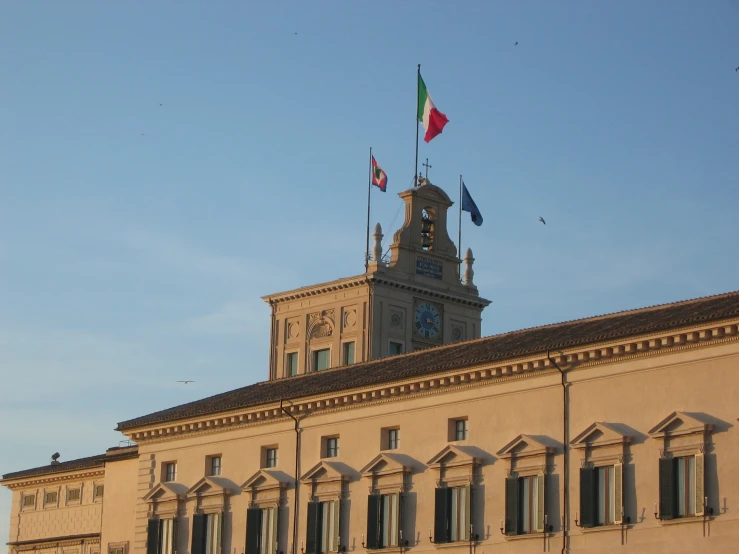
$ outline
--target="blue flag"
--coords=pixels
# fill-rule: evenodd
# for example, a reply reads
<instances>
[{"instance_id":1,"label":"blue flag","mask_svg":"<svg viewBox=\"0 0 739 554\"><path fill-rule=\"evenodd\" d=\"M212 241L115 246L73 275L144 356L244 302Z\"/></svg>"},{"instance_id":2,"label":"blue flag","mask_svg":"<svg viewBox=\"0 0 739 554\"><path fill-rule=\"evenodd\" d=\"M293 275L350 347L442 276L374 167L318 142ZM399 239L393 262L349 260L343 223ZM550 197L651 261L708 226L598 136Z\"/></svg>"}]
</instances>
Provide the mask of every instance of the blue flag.
<instances>
[{"instance_id":1,"label":"blue flag","mask_svg":"<svg viewBox=\"0 0 739 554\"><path fill-rule=\"evenodd\" d=\"M464 183L462 183L462 198L461 209L470 213L472 221L476 226L481 226L483 222L483 218L477 206L472 198L469 193Z\"/></svg>"}]
</instances>

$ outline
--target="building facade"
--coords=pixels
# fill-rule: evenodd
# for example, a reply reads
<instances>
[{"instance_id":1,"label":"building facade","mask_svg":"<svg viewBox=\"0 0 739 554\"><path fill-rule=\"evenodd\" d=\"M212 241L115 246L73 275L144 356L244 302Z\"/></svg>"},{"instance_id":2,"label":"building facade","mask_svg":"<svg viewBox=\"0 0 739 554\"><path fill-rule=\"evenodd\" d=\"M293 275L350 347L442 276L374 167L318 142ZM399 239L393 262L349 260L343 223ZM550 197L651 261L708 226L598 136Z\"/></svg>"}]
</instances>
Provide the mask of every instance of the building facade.
<instances>
[{"instance_id":1,"label":"building facade","mask_svg":"<svg viewBox=\"0 0 739 554\"><path fill-rule=\"evenodd\" d=\"M381 229L376 231L374 260L364 276L266 297L273 307L269 380L120 423L117 429L136 446L110 450L104 455L5 474L1 483L14 491L8 554L31 550L46 554L279 554L446 552L461 554L551 552L657 553L734 552L739 541L739 513L732 504L739 496L736 400L739 396L739 293L730 293L479 338L480 313L487 303L474 290L471 253L463 277L442 216L451 202L428 184L406 194L406 222L394 238L390 263L382 263ZM352 338L356 342L354 363L346 365L338 355ZM402 334L406 353L392 356L386 347ZM297 351L299 369L288 373L287 356ZM357 331L345 324L355 306ZM453 329L462 323L466 334L455 342ZM402 330L393 329L393 314L401 314ZM439 332L432 342L425 332L432 324ZM315 355L329 344L330 356ZM412 329L420 322L423 335Z\"/></svg>"}]
</instances>

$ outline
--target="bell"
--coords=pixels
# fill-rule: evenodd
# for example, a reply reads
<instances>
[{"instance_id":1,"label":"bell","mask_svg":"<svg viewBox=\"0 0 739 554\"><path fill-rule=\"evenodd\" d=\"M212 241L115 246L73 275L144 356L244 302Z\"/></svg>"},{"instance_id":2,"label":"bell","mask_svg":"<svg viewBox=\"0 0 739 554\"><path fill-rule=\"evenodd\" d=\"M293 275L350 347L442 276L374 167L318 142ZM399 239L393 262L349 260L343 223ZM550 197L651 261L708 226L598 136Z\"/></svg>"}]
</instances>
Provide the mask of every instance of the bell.
<instances>
[{"instance_id":1,"label":"bell","mask_svg":"<svg viewBox=\"0 0 739 554\"><path fill-rule=\"evenodd\" d=\"M424 217L421 222L421 232L424 233L430 233L432 229L433 225L433 221L430 219L426 217Z\"/></svg>"},{"instance_id":2,"label":"bell","mask_svg":"<svg viewBox=\"0 0 739 554\"><path fill-rule=\"evenodd\" d=\"M430 248L432 243L431 238L428 234L423 234L421 238L422 238L421 245L422 243L422 247L426 248Z\"/></svg>"}]
</instances>

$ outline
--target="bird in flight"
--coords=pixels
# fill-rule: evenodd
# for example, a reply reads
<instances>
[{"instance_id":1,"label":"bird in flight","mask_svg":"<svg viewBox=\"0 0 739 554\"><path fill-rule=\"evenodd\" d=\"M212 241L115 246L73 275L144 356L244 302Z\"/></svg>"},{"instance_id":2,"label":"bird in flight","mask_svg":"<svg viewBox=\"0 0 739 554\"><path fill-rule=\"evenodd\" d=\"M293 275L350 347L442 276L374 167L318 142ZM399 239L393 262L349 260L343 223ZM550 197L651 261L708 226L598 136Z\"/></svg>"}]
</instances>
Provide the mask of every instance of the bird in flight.
<instances>
[{"instance_id":1,"label":"bird in flight","mask_svg":"<svg viewBox=\"0 0 739 554\"><path fill-rule=\"evenodd\" d=\"M539 222L540 220L545 226L546 224L546 222L543 217L540 216L539 218Z\"/></svg>"},{"instance_id":2,"label":"bird in flight","mask_svg":"<svg viewBox=\"0 0 739 554\"><path fill-rule=\"evenodd\" d=\"M176 382L185 384L196 382L192 380L179 380Z\"/></svg>"},{"instance_id":3,"label":"bird in flight","mask_svg":"<svg viewBox=\"0 0 739 554\"><path fill-rule=\"evenodd\" d=\"M515 46L519 45L518 44L518 41L516 41L514 45Z\"/></svg>"},{"instance_id":4,"label":"bird in flight","mask_svg":"<svg viewBox=\"0 0 739 554\"><path fill-rule=\"evenodd\" d=\"M159 106L162 107L163 105L163 103L159 103Z\"/></svg>"},{"instance_id":5,"label":"bird in flight","mask_svg":"<svg viewBox=\"0 0 739 554\"><path fill-rule=\"evenodd\" d=\"M736 70L734 71L739 71L739 67L738 67L734 69Z\"/></svg>"}]
</instances>

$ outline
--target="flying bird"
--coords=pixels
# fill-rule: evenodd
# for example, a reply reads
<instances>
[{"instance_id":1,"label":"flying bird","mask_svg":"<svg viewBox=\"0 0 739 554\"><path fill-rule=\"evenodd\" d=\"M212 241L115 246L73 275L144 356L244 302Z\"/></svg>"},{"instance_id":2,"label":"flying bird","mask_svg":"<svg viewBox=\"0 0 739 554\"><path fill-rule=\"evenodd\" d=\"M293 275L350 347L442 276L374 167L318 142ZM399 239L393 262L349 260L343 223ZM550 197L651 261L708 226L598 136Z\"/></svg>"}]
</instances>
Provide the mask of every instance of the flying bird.
<instances>
[{"instance_id":1,"label":"flying bird","mask_svg":"<svg viewBox=\"0 0 739 554\"><path fill-rule=\"evenodd\" d=\"M162 105L163 107L163 103L159 103L160 108Z\"/></svg>"},{"instance_id":2,"label":"flying bird","mask_svg":"<svg viewBox=\"0 0 739 554\"><path fill-rule=\"evenodd\" d=\"M190 380L179 380L176 382L185 384L191 383L196 381Z\"/></svg>"},{"instance_id":3,"label":"flying bird","mask_svg":"<svg viewBox=\"0 0 739 554\"><path fill-rule=\"evenodd\" d=\"M738 67L734 69L736 70L734 71L739 71L739 67Z\"/></svg>"},{"instance_id":4,"label":"flying bird","mask_svg":"<svg viewBox=\"0 0 739 554\"><path fill-rule=\"evenodd\" d=\"M514 45L515 46L519 45L518 44L518 41L516 41Z\"/></svg>"},{"instance_id":5,"label":"flying bird","mask_svg":"<svg viewBox=\"0 0 739 554\"><path fill-rule=\"evenodd\" d=\"M546 222L543 217L540 216L539 218L539 222L540 220L545 226L546 224Z\"/></svg>"}]
</instances>

